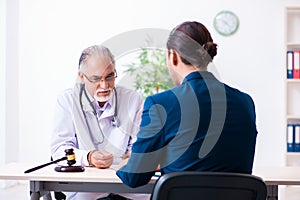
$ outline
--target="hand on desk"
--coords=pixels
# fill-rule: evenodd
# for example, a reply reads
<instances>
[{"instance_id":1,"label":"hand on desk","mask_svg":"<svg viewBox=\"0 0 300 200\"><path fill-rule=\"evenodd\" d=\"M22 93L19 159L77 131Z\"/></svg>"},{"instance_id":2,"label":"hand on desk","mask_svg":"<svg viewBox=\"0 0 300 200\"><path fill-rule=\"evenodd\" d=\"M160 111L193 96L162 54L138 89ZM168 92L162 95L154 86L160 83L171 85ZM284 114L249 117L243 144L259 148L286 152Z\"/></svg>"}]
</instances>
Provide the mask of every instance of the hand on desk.
<instances>
[{"instance_id":1,"label":"hand on desk","mask_svg":"<svg viewBox=\"0 0 300 200\"><path fill-rule=\"evenodd\" d=\"M95 151L91 151L88 156L88 160L90 164L90 165L94 166L98 168L108 168L112 165L113 161L114 158L112 154L104 150L93 150Z\"/></svg>"},{"instance_id":2,"label":"hand on desk","mask_svg":"<svg viewBox=\"0 0 300 200\"><path fill-rule=\"evenodd\" d=\"M160 172L160 165L158 165L156 171L156 172Z\"/></svg>"},{"instance_id":3,"label":"hand on desk","mask_svg":"<svg viewBox=\"0 0 300 200\"><path fill-rule=\"evenodd\" d=\"M120 157L123 159L123 160L129 158L131 154L132 153L128 152L124 154Z\"/></svg>"}]
</instances>

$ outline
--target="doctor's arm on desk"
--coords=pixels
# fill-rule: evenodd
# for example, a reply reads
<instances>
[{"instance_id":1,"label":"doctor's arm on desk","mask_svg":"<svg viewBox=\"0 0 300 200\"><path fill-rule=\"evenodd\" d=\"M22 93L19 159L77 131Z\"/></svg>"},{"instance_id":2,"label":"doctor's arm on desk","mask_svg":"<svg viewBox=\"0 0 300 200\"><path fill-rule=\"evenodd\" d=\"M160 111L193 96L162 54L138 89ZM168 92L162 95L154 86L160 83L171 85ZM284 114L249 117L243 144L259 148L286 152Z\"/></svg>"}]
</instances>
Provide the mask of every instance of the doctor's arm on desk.
<instances>
[{"instance_id":1,"label":"doctor's arm on desk","mask_svg":"<svg viewBox=\"0 0 300 200\"><path fill-rule=\"evenodd\" d=\"M64 150L66 149L73 148L76 155L76 159L79 164L83 166L93 166L99 168L106 168L110 167L113 162L114 158L110 152L103 150L91 150L83 149L79 148L80 144L78 143L78 139L76 135L76 129L75 129L73 113L74 105L72 99L73 90L66 90L66 91L58 96L55 111L54 123L51 140L51 154L54 160L63 156L64 156ZM124 159L129 157L131 151L131 147L136 138L134 134L128 143L127 151L121 156Z\"/></svg>"},{"instance_id":2,"label":"doctor's arm on desk","mask_svg":"<svg viewBox=\"0 0 300 200\"><path fill-rule=\"evenodd\" d=\"M67 149L73 148L76 155L76 162L84 166L88 166L89 164L87 159L87 155L89 151L79 149L77 140L76 135L72 114L73 105L72 98L72 89L68 89L59 95L58 96L55 108L54 113L53 129L51 135L51 155L54 160L60 158L64 156L64 150Z\"/></svg>"},{"instance_id":3,"label":"doctor's arm on desk","mask_svg":"<svg viewBox=\"0 0 300 200\"><path fill-rule=\"evenodd\" d=\"M94 150L89 152L87 158L88 156L88 161L90 165L90 166L94 166L98 168L108 168L112 165L113 161L114 158L112 154L104 150Z\"/></svg>"},{"instance_id":4,"label":"doctor's arm on desk","mask_svg":"<svg viewBox=\"0 0 300 200\"><path fill-rule=\"evenodd\" d=\"M73 103L70 101L72 92L71 90L64 93L58 96L56 108L55 113L54 128L52 133L51 142L51 154L54 159L64 156L64 150L69 148L73 148L76 155L76 159L78 163L84 166L94 166L98 168L108 168L112 164L113 160L113 155L105 150L97 150L89 151L78 148L78 142L76 136L76 132L72 118Z\"/></svg>"}]
</instances>

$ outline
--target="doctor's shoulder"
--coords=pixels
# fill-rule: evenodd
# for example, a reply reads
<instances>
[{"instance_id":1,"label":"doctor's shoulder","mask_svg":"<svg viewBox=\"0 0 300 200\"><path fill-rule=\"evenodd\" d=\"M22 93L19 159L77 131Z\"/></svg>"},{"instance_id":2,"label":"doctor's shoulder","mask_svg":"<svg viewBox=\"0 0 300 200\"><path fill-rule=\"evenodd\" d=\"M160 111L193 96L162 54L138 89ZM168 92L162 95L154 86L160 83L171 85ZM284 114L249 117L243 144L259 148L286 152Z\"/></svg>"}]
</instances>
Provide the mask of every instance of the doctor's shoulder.
<instances>
[{"instance_id":1,"label":"doctor's shoulder","mask_svg":"<svg viewBox=\"0 0 300 200\"><path fill-rule=\"evenodd\" d=\"M73 103L73 98L74 90L71 88L67 88L69 89L66 89L62 91L59 92L57 96L57 103L63 105L72 105Z\"/></svg>"}]
</instances>

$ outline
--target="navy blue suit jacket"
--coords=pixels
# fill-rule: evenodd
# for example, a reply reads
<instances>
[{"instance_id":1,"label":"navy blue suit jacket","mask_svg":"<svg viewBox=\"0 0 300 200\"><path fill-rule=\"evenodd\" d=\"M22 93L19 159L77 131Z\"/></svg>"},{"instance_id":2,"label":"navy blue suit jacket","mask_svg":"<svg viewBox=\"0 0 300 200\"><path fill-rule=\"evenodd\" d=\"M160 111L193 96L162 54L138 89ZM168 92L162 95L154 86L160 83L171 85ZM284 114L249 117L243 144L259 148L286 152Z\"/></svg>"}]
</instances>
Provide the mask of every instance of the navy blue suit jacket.
<instances>
[{"instance_id":1,"label":"navy blue suit jacket","mask_svg":"<svg viewBox=\"0 0 300 200\"><path fill-rule=\"evenodd\" d=\"M191 73L183 80L182 84L172 89L146 98L143 111L141 125L137 137L137 141L133 144L131 156L127 164L116 173L124 183L131 187L136 187L147 184L155 172L158 165L160 165L162 175L163 174L176 171L214 171L247 173L251 175L252 171L257 132L255 118L255 109L253 101L249 95L220 82L209 71Z\"/></svg>"}]
</instances>

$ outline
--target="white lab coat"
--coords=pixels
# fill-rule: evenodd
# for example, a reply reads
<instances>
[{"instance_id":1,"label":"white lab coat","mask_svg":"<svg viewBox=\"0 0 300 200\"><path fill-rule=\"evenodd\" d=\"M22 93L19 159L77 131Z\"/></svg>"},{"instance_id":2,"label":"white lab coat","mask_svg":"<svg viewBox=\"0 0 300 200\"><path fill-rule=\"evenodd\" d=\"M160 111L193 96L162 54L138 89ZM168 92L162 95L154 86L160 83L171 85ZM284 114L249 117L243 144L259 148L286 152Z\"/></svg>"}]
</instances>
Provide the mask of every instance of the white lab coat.
<instances>
[{"instance_id":1,"label":"white lab coat","mask_svg":"<svg viewBox=\"0 0 300 200\"><path fill-rule=\"evenodd\" d=\"M77 165L88 166L87 155L89 151L96 149L103 149L113 154L114 156L114 164L118 164L122 161L121 156L128 151L131 151L131 146L136 139L136 135L139 129L140 122L143 105L143 100L137 92L118 86L115 87L117 94L117 116L121 125L118 127L113 126L111 122L115 111L116 99L114 95L109 101L101 115L99 110L97 110L98 114L95 116L92 108L84 93L81 95L82 109L80 103L80 92L81 84L77 83L73 89L69 89L60 94L57 99L57 104L55 110L54 126L51 139L51 155L54 160L65 156L65 149L73 148L75 153ZM88 193L78 193L76 199L94 199L104 195L91 194L87 197ZM91 132L88 129L87 123L89 123ZM93 101L92 97L89 95L87 96ZM86 120L85 119L83 112L85 112ZM97 124L98 122L100 126L100 130ZM74 196L74 192L72 195L68 194L70 196ZM67 198L71 200L76 198ZM81 198L77 197L82 196Z\"/></svg>"}]
</instances>

